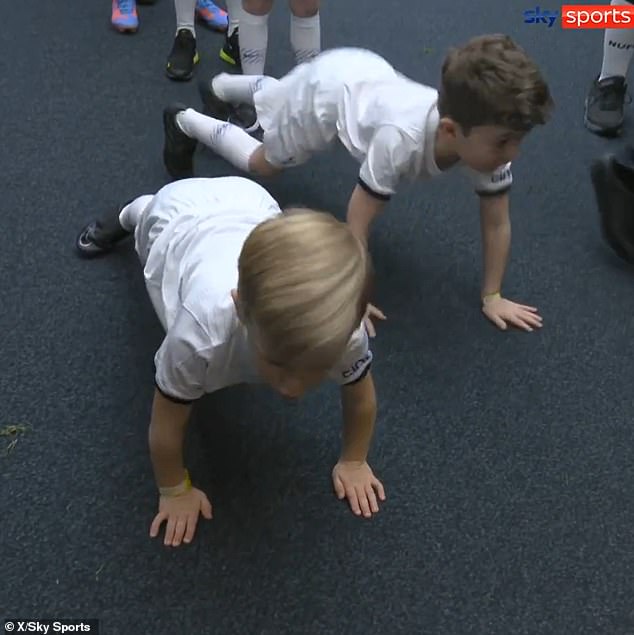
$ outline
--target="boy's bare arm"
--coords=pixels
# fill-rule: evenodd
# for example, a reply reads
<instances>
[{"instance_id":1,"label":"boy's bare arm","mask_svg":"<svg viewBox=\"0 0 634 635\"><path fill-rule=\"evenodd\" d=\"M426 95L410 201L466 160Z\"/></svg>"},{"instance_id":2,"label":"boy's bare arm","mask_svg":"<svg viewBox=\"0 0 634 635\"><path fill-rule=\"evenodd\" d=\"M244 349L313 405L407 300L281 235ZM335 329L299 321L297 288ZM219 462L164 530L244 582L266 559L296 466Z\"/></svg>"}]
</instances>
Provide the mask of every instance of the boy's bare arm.
<instances>
[{"instance_id":1,"label":"boy's bare arm","mask_svg":"<svg viewBox=\"0 0 634 635\"><path fill-rule=\"evenodd\" d=\"M501 195L481 197L481 226L484 267L481 294L483 314L503 331L511 325L527 331L532 331L542 326L542 318L539 314L536 307L520 304L507 299L502 294L502 285L510 251L511 239L511 226L509 210L509 195L505 193Z\"/></svg>"},{"instance_id":2,"label":"boy's bare arm","mask_svg":"<svg viewBox=\"0 0 634 635\"><path fill-rule=\"evenodd\" d=\"M343 417L343 443L340 461L362 462L366 460L370 447L373 435L377 409L375 388L371 373L369 372L364 378L356 383L342 387L341 394Z\"/></svg>"},{"instance_id":3,"label":"boy's bare arm","mask_svg":"<svg viewBox=\"0 0 634 635\"><path fill-rule=\"evenodd\" d=\"M366 243L367 243L370 227L375 218L381 213L385 206L386 201L370 195L361 186L357 184L353 191L348 205L347 216L347 221L355 235Z\"/></svg>"},{"instance_id":4,"label":"boy's bare arm","mask_svg":"<svg viewBox=\"0 0 634 635\"><path fill-rule=\"evenodd\" d=\"M348 207L347 218L347 222L355 236L361 240L367 245L371 223L381 213L385 206L386 201L373 197L357 184L351 196ZM376 333L372 318L383 320L387 319L381 310L369 303L368 308L364 321L365 325L370 337L375 337Z\"/></svg>"},{"instance_id":5,"label":"boy's bare arm","mask_svg":"<svg viewBox=\"0 0 634 635\"><path fill-rule=\"evenodd\" d=\"M183 446L186 428L191 411L191 405L176 403L167 399L159 391L155 389L149 433L149 439L151 458L158 488L167 488L176 487L184 481L185 473L185 468L183 464Z\"/></svg>"},{"instance_id":6,"label":"boy's bare arm","mask_svg":"<svg viewBox=\"0 0 634 635\"><path fill-rule=\"evenodd\" d=\"M332 478L335 491L339 499L347 499L351 509L357 515L362 515L368 518L379 511L378 500L385 501L385 492L382 484L374 475L366 460L372 440L376 415L376 396L371 374L369 373L355 384L342 387L342 403L344 424L343 433L343 445L340 460L333 469Z\"/></svg>"},{"instance_id":7,"label":"boy's bare arm","mask_svg":"<svg viewBox=\"0 0 634 635\"><path fill-rule=\"evenodd\" d=\"M188 543L193 540L200 513L207 519L212 518L212 507L205 493L192 486L183 464L183 445L186 427L191 411L191 405L179 404L169 400L157 390L155 391L149 435L151 457L157 484L160 490L159 509L150 527L150 537L156 537L159 533L161 525L166 522L164 542L166 546L178 546L183 542Z\"/></svg>"},{"instance_id":8,"label":"boy's bare arm","mask_svg":"<svg viewBox=\"0 0 634 635\"><path fill-rule=\"evenodd\" d=\"M501 292L506 267L510 250L511 238L511 225L509 211L509 194L503 194L496 196L485 196L480 199L480 212L484 267L481 293L483 298Z\"/></svg>"}]
</instances>

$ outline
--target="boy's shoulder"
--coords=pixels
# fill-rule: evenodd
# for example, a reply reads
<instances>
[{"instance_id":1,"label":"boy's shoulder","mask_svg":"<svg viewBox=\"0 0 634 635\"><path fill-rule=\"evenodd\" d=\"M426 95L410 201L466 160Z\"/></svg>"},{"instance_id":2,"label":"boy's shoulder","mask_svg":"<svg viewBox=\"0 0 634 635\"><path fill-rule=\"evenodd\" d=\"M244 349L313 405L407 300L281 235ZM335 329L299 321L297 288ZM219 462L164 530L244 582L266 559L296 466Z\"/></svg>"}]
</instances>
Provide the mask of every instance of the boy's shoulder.
<instances>
[{"instance_id":1,"label":"boy's shoulder","mask_svg":"<svg viewBox=\"0 0 634 635\"><path fill-rule=\"evenodd\" d=\"M329 377L340 385L344 385L354 383L366 375L372 364L373 358L373 354L369 344L369 338L364 324L361 324L353 333L349 341L345 351L338 363L329 373Z\"/></svg>"},{"instance_id":2,"label":"boy's shoulder","mask_svg":"<svg viewBox=\"0 0 634 635\"><path fill-rule=\"evenodd\" d=\"M369 100L372 105L367 114L377 129L389 127L412 140L418 145L429 131L430 127L437 125L438 120L436 116L438 99L438 92L435 88L422 84L403 76L383 82L378 82L369 87L370 95Z\"/></svg>"},{"instance_id":3,"label":"boy's shoulder","mask_svg":"<svg viewBox=\"0 0 634 635\"><path fill-rule=\"evenodd\" d=\"M240 336L241 332L235 310L232 311L229 305L214 304L210 309L197 302L186 302L181 305L155 357L156 376L155 381L162 393L178 400L193 401L205 394L235 383L236 369L242 369L248 347L245 338Z\"/></svg>"},{"instance_id":4,"label":"boy's shoulder","mask_svg":"<svg viewBox=\"0 0 634 635\"><path fill-rule=\"evenodd\" d=\"M240 323L230 289L226 289L224 293L210 285L198 289L194 294L189 294L183 301L182 308L189 316L189 322L196 331L207 347L216 349L230 343Z\"/></svg>"}]
</instances>

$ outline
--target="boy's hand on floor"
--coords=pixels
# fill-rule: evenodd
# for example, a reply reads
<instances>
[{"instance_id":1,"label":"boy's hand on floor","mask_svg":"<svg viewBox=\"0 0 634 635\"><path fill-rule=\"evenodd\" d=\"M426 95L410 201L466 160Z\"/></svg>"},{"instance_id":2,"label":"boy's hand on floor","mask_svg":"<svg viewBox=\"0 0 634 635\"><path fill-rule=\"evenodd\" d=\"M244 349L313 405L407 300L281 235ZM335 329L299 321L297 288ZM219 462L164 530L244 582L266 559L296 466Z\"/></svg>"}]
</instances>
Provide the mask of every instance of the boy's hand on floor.
<instances>
[{"instance_id":1,"label":"boy's hand on floor","mask_svg":"<svg viewBox=\"0 0 634 635\"><path fill-rule=\"evenodd\" d=\"M205 493L198 489L193 488L186 493L179 496L167 497L161 496L159 502L159 511L152 523L150 530L150 537L156 537L163 522L167 522L164 542L165 546L178 546L183 542L187 544L191 542L194 536L200 514L207 519L212 519L212 506Z\"/></svg>"},{"instance_id":2,"label":"boy's hand on floor","mask_svg":"<svg viewBox=\"0 0 634 635\"><path fill-rule=\"evenodd\" d=\"M485 298L482 305L482 310L486 317L502 330L506 330L509 324L529 332L542 327L543 323L542 317L537 312L537 308L516 303L499 296L496 296L489 299Z\"/></svg>"},{"instance_id":3,"label":"boy's hand on floor","mask_svg":"<svg viewBox=\"0 0 634 635\"><path fill-rule=\"evenodd\" d=\"M383 485L374 475L367 462L351 461L339 461L332 471L332 478L335 491L339 499L347 498L353 513L364 516L368 518L379 511L377 498L383 502L386 498Z\"/></svg>"},{"instance_id":4,"label":"boy's hand on floor","mask_svg":"<svg viewBox=\"0 0 634 635\"><path fill-rule=\"evenodd\" d=\"M364 318L364 324L370 338L374 338L376 335L376 331L372 322L372 318L374 318L382 320L386 320L386 316L378 308L371 304L368 304Z\"/></svg>"}]
</instances>

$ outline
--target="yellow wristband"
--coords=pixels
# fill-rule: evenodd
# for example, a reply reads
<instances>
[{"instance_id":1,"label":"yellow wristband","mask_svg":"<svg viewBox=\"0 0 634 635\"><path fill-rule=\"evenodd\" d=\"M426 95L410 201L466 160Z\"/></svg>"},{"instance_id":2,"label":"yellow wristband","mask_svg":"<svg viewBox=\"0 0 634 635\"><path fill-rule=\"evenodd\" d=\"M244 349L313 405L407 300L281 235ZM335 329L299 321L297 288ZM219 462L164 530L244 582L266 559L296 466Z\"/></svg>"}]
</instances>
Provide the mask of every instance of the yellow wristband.
<instances>
[{"instance_id":1,"label":"yellow wristband","mask_svg":"<svg viewBox=\"0 0 634 635\"><path fill-rule=\"evenodd\" d=\"M159 487L159 492L161 496L169 497L173 497L182 495L188 492L192 489L192 485L189 474L187 469L185 469L185 474L184 479L179 485L171 487Z\"/></svg>"},{"instance_id":2,"label":"yellow wristband","mask_svg":"<svg viewBox=\"0 0 634 635\"><path fill-rule=\"evenodd\" d=\"M502 297L500 292L496 292L494 293L488 294L482 297L482 302L486 302L494 299L498 299Z\"/></svg>"}]
</instances>

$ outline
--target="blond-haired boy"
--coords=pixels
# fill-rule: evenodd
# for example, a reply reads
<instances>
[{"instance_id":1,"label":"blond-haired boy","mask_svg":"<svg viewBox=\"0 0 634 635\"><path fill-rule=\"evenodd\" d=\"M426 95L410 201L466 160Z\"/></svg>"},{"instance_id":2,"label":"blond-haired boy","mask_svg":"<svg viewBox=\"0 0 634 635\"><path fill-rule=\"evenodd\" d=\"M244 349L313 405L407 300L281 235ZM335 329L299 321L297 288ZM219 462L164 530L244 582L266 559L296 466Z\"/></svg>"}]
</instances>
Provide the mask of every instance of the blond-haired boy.
<instances>
[{"instance_id":1,"label":"blond-haired boy","mask_svg":"<svg viewBox=\"0 0 634 635\"><path fill-rule=\"evenodd\" d=\"M484 269L481 291L482 310L489 319L504 330L509 323L530 331L543 323L536 309L502 298L502 286L510 245L509 190L512 182L511 161L517 156L521 141L534 126L545 123L552 106L551 94L535 63L507 35L483 35L449 52L444 62L439 90L422 85L403 76L381 57L365 49L333 49L296 68L279 81L270 77L218 75L202 88L206 109L215 115L211 118L177 103L164 110L165 145L164 162L173 179L193 174L193 157L197 141L207 145L238 168L254 174L271 176L283 169L303 163L338 139L361 165L357 184L349 200L347 218L356 234L366 240L370 225L403 181L432 178L460 163L466 168L480 201ZM264 135L262 143L229 122L238 103L253 103Z\"/></svg>"},{"instance_id":2,"label":"blond-haired boy","mask_svg":"<svg viewBox=\"0 0 634 635\"><path fill-rule=\"evenodd\" d=\"M337 497L347 499L354 513L368 517L378 511L378 501L385 498L384 489L366 462L376 417L376 397L371 372L372 354L362 322L371 285L371 264L363 242L353 235L348 225L325 213L306 209L283 210L260 185L241 177L190 179L169 184L152 196L141 196L102 220L90 222L79 234L76 245L82 256L91 257L106 253L133 232L150 299L167 334L155 357L155 389L149 436L151 456L159 493L159 510L151 526L150 536L158 535L162 522L167 522L164 544L175 546L192 541L199 515L211 519L211 505L205 493L192 486L183 462L183 435L193 403L205 394L233 384L266 382L285 397L296 398L328 378L341 385L344 425L342 454L331 475Z\"/></svg>"}]
</instances>

